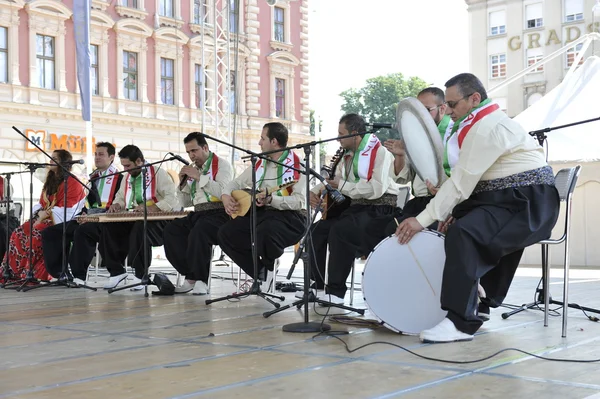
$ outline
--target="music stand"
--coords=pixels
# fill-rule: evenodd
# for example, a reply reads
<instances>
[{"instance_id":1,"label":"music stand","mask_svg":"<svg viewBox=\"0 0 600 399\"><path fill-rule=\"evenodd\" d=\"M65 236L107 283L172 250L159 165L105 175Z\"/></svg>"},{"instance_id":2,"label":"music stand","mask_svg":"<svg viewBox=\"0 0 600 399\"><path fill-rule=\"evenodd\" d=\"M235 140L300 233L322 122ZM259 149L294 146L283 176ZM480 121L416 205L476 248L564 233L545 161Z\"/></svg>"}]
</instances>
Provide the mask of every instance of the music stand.
<instances>
[{"instance_id":1,"label":"music stand","mask_svg":"<svg viewBox=\"0 0 600 399\"><path fill-rule=\"evenodd\" d=\"M139 283L132 284L117 288L112 288L108 290L108 294L115 292L139 286L144 286L144 296L148 298L148 285L155 285L149 278L149 263L147 256L148 241L147 230L147 220L148 216L147 205L146 181L147 173L147 168L157 164L161 164L168 161L177 160L177 157L172 157L151 163L146 163L141 166L99 177L92 180L100 180L112 176L130 172L132 170L141 169L142 179L142 189L143 211L143 225L142 232L143 244L142 248L143 252L144 274Z\"/></svg>"},{"instance_id":2,"label":"music stand","mask_svg":"<svg viewBox=\"0 0 600 399\"><path fill-rule=\"evenodd\" d=\"M63 172L63 191L64 193L63 198L62 245L62 257L61 274L57 280L47 284L32 286L24 286L28 283L25 281L21 287L23 292L40 287L63 286L70 288L86 288L95 291L98 289L84 284L77 284L72 282L69 277L66 253L66 238L68 178L71 177L89 191L89 187L78 179L67 167L79 163L83 161L70 161L70 162L46 164L35 164L36 168L40 166L58 166ZM29 265L28 278L33 277L32 250L33 221L30 221L30 232ZM42 153L52 161L52 157L24 134L17 128L13 126L14 130L32 144ZM30 197L30 216L32 214L33 178L33 170L31 170Z\"/></svg>"}]
</instances>

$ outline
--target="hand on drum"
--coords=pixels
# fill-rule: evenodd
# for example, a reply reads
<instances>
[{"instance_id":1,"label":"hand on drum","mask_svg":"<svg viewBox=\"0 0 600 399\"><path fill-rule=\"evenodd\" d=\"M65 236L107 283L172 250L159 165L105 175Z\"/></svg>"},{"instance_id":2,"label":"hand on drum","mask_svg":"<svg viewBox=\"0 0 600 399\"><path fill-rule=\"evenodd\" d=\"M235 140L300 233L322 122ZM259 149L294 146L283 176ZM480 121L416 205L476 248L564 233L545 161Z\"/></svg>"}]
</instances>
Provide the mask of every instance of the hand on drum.
<instances>
[{"instance_id":1,"label":"hand on drum","mask_svg":"<svg viewBox=\"0 0 600 399\"><path fill-rule=\"evenodd\" d=\"M431 195L435 196L439 190L439 187L435 187L429 180L426 180L426 184L429 192L430 192Z\"/></svg>"},{"instance_id":2,"label":"hand on drum","mask_svg":"<svg viewBox=\"0 0 600 399\"><path fill-rule=\"evenodd\" d=\"M416 233L424 229L415 217L411 217L406 219L399 224L394 235L398 236L398 240L400 244L405 244L409 242Z\"/></svg>"},{"instance_id":3,"label":"hand on drum","mask_svg":"<svg viewBox=\"0 0 600 399\"><path fill-rule=\"evenodd\" d=\"M444 222L440 222L438 225L438 231L443 234L446 234L449 227L455 220L452 216L449 216Z\"/></svg>"},{"instance_id":4,"label":"hand on drum","mask_svg":"<svg viewBox=\"0 0 600 399\"><path fill-rule=\"evenodd\" d=\"M393 155L404 156L405 154L405 146L403 141L401 140L391 139L387 139L384 143L384 145Z\"/></svg>"}]
</instances>

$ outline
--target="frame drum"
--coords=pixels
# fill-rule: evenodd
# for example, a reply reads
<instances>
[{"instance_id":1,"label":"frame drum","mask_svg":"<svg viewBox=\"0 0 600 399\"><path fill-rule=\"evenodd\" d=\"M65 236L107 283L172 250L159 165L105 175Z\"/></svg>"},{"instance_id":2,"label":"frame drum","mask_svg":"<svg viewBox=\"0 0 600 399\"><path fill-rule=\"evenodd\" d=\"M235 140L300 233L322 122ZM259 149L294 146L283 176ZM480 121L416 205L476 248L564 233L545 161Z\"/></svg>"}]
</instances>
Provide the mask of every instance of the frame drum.
<instances>
[{"instance_id":1,"label":"frame drum","mask_svg":"<svg viewBox=\"0 0 600 399\"><path fill-rule=\"evenodd\" d=\"M420 179L424 182L428 180L435 186L439 186L445 178L443 167L443 163L444 149L440 133L434 121L429 112L421 102L412 96L403 100L398 104L396 118L397 125L400 136L405 143L406 151L410 163L414 168Z\"/></svg>"},{"instance_id":2,"label":"frame drum","mask_svg":"<svg viewBox=\"0 0 600 399\"><path fill-rule=\"evenodd\" d=\"M365 264L362 282L363 296L369 308L385 327L396 332L411 334L418 334L423 330L432 328L444 319L447 313L441 309L440 296L445 258L444 243L444 236L439 232L426 229L414 235L409 243L401 245L395 235L386 238L371 252Z\"/></svg>"}]
</instances>

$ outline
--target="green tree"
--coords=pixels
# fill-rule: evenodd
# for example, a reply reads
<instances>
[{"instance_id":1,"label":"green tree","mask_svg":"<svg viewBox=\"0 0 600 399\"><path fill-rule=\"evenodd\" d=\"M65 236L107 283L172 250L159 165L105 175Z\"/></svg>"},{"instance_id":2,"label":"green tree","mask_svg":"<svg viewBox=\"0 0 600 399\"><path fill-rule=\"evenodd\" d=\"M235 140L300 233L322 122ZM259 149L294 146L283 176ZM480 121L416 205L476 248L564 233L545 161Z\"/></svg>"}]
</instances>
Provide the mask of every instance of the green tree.
<instances>
[{"instance_id":1,"label":"green tree","mask_svg":"<svg viewBox=\"0 0 600 399\"><path fill-rule=\"evenodd\" d=\"M418 77L413 77L405 78L402 73L394 73L383 76L368 79L365 86L359 89L352 88L344 91L340 94L344 102L341 108L344 113L356 113L364 117L367 122L394 123L396 120L396 112L397 104L403 99L407 97L416 97L418 93L428 85L424 80ZM391 129L382 129L377 131L377 135L383 142L388 138L398 137L398 131Z\"/></svg>"}]
</instances>

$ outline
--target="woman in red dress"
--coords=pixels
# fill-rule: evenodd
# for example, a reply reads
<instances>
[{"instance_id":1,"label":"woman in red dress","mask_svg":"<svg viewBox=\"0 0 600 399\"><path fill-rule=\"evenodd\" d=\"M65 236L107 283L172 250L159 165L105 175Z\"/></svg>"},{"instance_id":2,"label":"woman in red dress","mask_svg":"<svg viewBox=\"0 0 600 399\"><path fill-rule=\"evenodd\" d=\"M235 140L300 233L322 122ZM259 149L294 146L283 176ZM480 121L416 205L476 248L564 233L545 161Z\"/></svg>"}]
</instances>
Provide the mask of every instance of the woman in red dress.
<instances>
[{"instance_id":1,"label":"woman in red dress","mask_svg":"<svg viewBox=\"0 0 600 399\"><path fill-rule=\"evenodd\" d=\"M41 231L51 225L63 222L64 208L67 208L67 221L71 220L76 215L81 212L85 201L85 194L83 188L73 177L69 176L67 184L67 203L64 202L64 171L58 166L47 166L48 171L39 202L33 206L33 217L15 230L11 235L9 249L10 255L9 264L16 278L26 278L29 268L29 259L30 227L33 222L32 252L33 276L40 280L49 280L50 276L44 266L41 236ZM52 155L53 163L62 163L68 171L72 166L65 163L72 160L72 156L68 151L60 149L54 151ZM2 263L6 265L6 256Z\"/></svg>"}]
</instances>

